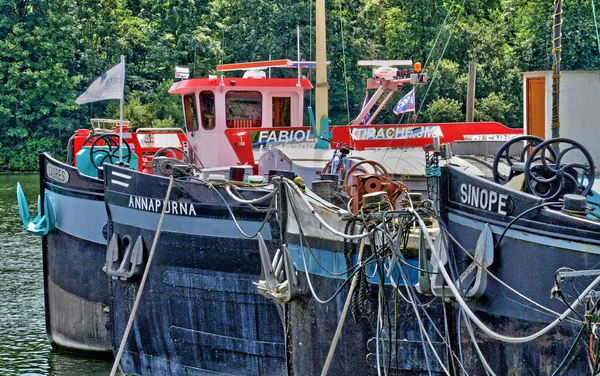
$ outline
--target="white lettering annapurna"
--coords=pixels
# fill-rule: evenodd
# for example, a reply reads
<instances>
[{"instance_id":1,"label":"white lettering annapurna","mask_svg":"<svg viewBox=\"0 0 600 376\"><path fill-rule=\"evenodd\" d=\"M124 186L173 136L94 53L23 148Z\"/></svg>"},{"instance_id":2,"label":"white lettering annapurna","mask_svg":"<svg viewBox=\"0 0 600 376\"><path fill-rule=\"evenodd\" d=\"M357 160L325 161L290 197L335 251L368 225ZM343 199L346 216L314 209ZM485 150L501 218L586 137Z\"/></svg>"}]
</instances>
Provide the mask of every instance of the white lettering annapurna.
<instances>
[{"instance_id":1,"label":"white lettering annapurna","mask_svg":"<svg viewBox=\"0 0 600 376\"><path fill-rule=\"evenodd\" d=\"M158 213L162 211L164 201L162 200L130 195L128 206L130 208ZM169 201L164 213L168 214L192 216L198 216L192 203Z\"/></svg>"}]
</instances>

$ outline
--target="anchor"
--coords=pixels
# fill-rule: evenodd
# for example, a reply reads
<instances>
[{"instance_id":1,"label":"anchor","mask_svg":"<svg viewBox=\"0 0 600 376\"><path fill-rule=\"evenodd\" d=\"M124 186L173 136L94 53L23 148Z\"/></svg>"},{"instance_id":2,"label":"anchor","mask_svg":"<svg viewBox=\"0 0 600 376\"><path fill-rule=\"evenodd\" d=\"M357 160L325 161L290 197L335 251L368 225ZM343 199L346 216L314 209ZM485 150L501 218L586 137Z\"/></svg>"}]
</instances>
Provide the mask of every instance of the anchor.
<instances>
[{"instance_id":1,"label":"anchor","mask_svg":"<svg viewBox=\"0 0 600 376\"><path fill-rule=\"evenodd\" d=\"M260 294L267 298L275 300L281 303L285 303L289 302L300 295L296 274L286 245L281 249L278 248L272 261L262 236L258 233L259 251L261 257L262 273L261 278L258 282L254 282Z\"/></svg>"},{"instance_id":2,"label":"anchor","mask_svg":"<svg viewBox=\"0 0 600 376\"><path fill-rule=\"evenodd\" d=\"M123 253L123 258L119 261L120 252L119 251L119 240L117 235L113 234L108 246L106 256L106 263L103 269L106 273L114 279L126 280L141 275L143 268L142 269L144 247L142 237L139 235L133 247L132 246L131 238L127 235L124 236L122 241Z\"/></svg>"},{"instance_id":3,"label":"anchor","mask_svg":"<svg viewBox=\"0 0 600 376\"><path fill-rule=\"evenodd\" d=\"M429 277L431 274L432 268L431 264L428 259L428 251L425 245L425 238L423 233L421 231L419 239L418 266L420 270L418 272L418 282L415 287L418 292L428 295L432 296L433 292L431 288L431 283Z\"/></svg>"},{"instance_id":4,"label":"anchor","mask_svg":"<svg viewBox=\"0 0 600 376\"><path fill-rule=\"evenodd\" d=\"M430 262L432 266L430 278L430 284L432 295L437 296L443 296L447 298L450 298L454 296L450 288L444 285L444 279L439 266L434 257L437 256L443 266L447 265L448 261L448 242L447 237L442 234L434 240L434 248L432 251L432 256Z\"/></svg>"},{"instance_id":5,"label":"anchor","mask_svg":"<svg viewBox=\"0 0 600 376\"><path fill-rule=\"evenodd\" d=\"M32 220L30 217L29 207L24 193L20 184L21 183L17 183L17 197L20 217L22 222L22 228L28 232L37 235L42 236L46 235L55 228L56 219L53 208L46 192L44 190L44 200L43 211L44 215L40 214L42 213L41 195L38 195L38 215Z\"/></svg>"},{"instance_id":6,"label":"anchor","mask_svg":"<svg viewBox=\"0 0 600 376\"><path fill-rule=\"evenodd\" d=\"M466 279L472 279L474 275L474 280L471 287L465 292L465 298L472 299L478 298L484 294L487 284L487 273L486 269L493 263L494 253L494 247L493 236L489 224L486 223L478 239L475 251L473 256L475 261L471 263L461 275L457 283L458 286L467 286Z\"/></svg>"},{"instance_id":7,"label":"anchor","mask_svg":"<svg viewBox=\"0 0 600 376\"><path fill-rule=\"evenodd\" d=\"M493 263L494 253L493 235L488 223L483 228L478 240L473 257L475 261L470 264L461 274L455 284L462 288L467 288L463 295L465 299L477 299L483 295L487 286L487 273L486 269ZM455 296L448 287L444 285L444 280L434 256L433 251L444 266L448 263L447 248L448 241L445 236L441 235L435 239L430 262L427 261L427 256L424 239L421 237L419 252L419 268L425 271L419 271L419 282L416 287L420 293L435 296L443 296L447 298Z\"/></svg>"}]
</instances>

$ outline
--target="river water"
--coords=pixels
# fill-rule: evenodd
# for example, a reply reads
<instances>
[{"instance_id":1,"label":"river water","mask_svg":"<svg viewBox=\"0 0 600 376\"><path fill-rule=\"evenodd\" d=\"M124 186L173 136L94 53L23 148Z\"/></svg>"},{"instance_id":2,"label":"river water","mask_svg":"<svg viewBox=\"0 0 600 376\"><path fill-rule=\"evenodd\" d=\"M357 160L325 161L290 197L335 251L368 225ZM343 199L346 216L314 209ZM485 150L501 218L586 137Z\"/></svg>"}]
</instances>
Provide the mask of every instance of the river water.
<instances>
[{"instance_id":1,"label":"river water","mask_svg":"<svg viewBox=\"0 0 600 376\"><path fill-rule=\"evenodd\" d=\"M68 375L109 375L113 360L81 357L52 349L47 339L45 329L42 261L41 252L41 238L27 233L21 229L16 196L16 183L20 182L29 201L30 211L34 217L37 213L37 204L36 199L39 192L39 180L37 174L0 174L0 375L54 375L59 376Z\"/></svg>"}]
</instances>

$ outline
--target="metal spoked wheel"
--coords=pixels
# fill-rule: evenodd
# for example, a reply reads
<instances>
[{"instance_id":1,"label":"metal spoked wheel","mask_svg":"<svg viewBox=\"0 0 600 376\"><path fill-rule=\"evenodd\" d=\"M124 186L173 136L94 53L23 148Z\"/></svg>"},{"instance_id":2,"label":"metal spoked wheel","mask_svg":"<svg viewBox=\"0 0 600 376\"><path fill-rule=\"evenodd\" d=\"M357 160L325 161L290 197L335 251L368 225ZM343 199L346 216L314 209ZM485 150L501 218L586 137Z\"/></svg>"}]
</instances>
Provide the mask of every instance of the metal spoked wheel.
<instances>
[{"instance_id":1,"label":"metal spoked wheel","mask_svg":"<svg viewBox=\"0 0 600 376\"><path fill-rule=\"evenodd\" d=\"M527 135L525 136L520 136L508 141L499 149L494 158L492 169L493 177L495 182L504 185L518 172L513 169L514 163L510 157L511 155L510 151L513 146L520 143L521 151L519 157L519 162L525 162L527 153L534 147L543 142L541 138L534 136ZM502 174L499 170L501 158L505 159L511 170L509 176Z\"/></svg>"},{"instance_id":2,"label":"metal spoked wheel","mask_svg":"<svg viewBox=\"0 0 600 376\"><path fill-rule=\"evenodd\" d=\"M355 164L349 168L346 174L344 181L344 186L348 195L352 196L352 188L350 179L356 171L360 171L363 173L367 173L363 166L364 165L368 165L372 167L375 174L382 176L384 179L388 180L390 179L389 174L385 167L381 163L371 160L364 160Z\"/></svg>"},{"instance_id":3,"label":"metal spoked wheel","mask_svg":"<svg viewBox=\"0 0 600 376\"><path fill-rule=\"evenodd\" d=\"M525 164L525 179L529 192L539 197L550 200L567 193L574 193L584 196L591 191L595 177L595 168L593 159L588 151L579 143L573 140L565 138L556 138L544 142L535 147ZM559 150L557 154L555 147Z\"/></svg>"},{"instance_id":4,"label":"metal spoked wheel","mask_svg":"<svg viewBox=\"0 0 600 376\"><path fill-rule=\"evenodd\" d=\"M125 163L129 163L131 160L132 152L130 147L126 140L122 139L122 145L125 146L121 156L120 146L120 137L116 134L104 134L102 135L95 135L90 137L84 141L84 145L90 138L94 137L91 145L90 156L91 161L94 167L97 169L105 163L109 163L113 164L121 160Z\"/></svg>"},{"instance_id":5,"label":"metal spoked wheel","mask_svg":"<svg viewBox=\"0 0 600 376\"><path fill-rule=\"evenodd\" d=\"M179 148L175 147L163 147L154 154L153 158L161 157L165 157L174 159L182 161L186 163L190 163L189 158L185 151Z\"/></svg>"}]
</instances>

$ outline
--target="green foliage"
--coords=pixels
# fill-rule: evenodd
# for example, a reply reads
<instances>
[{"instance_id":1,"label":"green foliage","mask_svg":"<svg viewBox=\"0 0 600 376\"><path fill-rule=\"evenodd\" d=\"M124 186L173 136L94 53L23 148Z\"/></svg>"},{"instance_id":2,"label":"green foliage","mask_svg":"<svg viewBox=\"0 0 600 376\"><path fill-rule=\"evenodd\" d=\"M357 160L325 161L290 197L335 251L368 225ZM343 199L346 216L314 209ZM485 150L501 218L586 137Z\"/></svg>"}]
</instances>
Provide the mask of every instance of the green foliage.
<instances>
[{"instance_id":1,"label":"green foliage","mask_svg":"<svg viewBox=\"0 0 600 376\"><path fill-rule=\"evenodd\" d=\"M12 171L36 171L38 168L39 160L38 155L42 152L48 152L57 158L64 158L66 153L64 149L60 147L60 143L58 139L54 137L33 137L10 148L3 147L0 143L0 169Z\"/></svg>"},{"instance_id":2,"label":"green foliage","mask_svg":"<svg viewBox=\"0 0 600 376\"><path fill-rule=\"evenodd\" d=\"M510 104L504 99L502 94L491 93L490 95L485 98L479 99L476 101L475 110L475 121L494 121L504 123L506 116L511 110Z\"/></svg>"},{"instance_id":3,"label":"green foliage","mask_svg":"<svg viewBox=\"0 0 600 376\"><path fill-rule=\"evenodd\" d=\"M119 117L118 101L105 101L77 107L74 100L97 77L118 62L123 54L127 64L124 115L136 127L169 127L183 124L180 98L168 93L175 65L190 67L192 78L215 74L216 64L286 58L297 59L296 26L300 28L300 54L302 60L314 60L314 0L214 0L210 1L164 0L21 0L0 2L0 169L25 170L37 168L37 151L50 151L57 155L64 154L67 141L75 129L88 126L89 117ZM370 68L355 66L359 59L409 59L422 62L430 81L416 90L419 121L463 121L468 64L472 61L477 62L476 119L498 121L515 128L522 125L522 84L519 72L551 69L552 0L488 0L460 2L443 0L424 0L417 4L411 0L327 0L328 81L330 86L329 113L333 123L345 124L360 111L365 93L365 80L372 75ZM590 0L563 3L562 69L600 69L600 57ZM406 92L407 88L393 96L377 121L393 123L401 120L388 108ZM274 75L292 77L293 71L274 71ZM314 96L307 95L307 104L314 105Z\"/></svg>"},{"instance_id":4,"label":"green foliage","mask_svg":"<svg viewBox=\"0 0 600 376\"><path fill-rule=\"evenodd\" d=\"M423 118L428 122L434 123L443 122L457 122L464 121L466 115L461 111L462 104L454 99L440 98L433 101L422 114Z\"/></svg>"}]
</instances>

